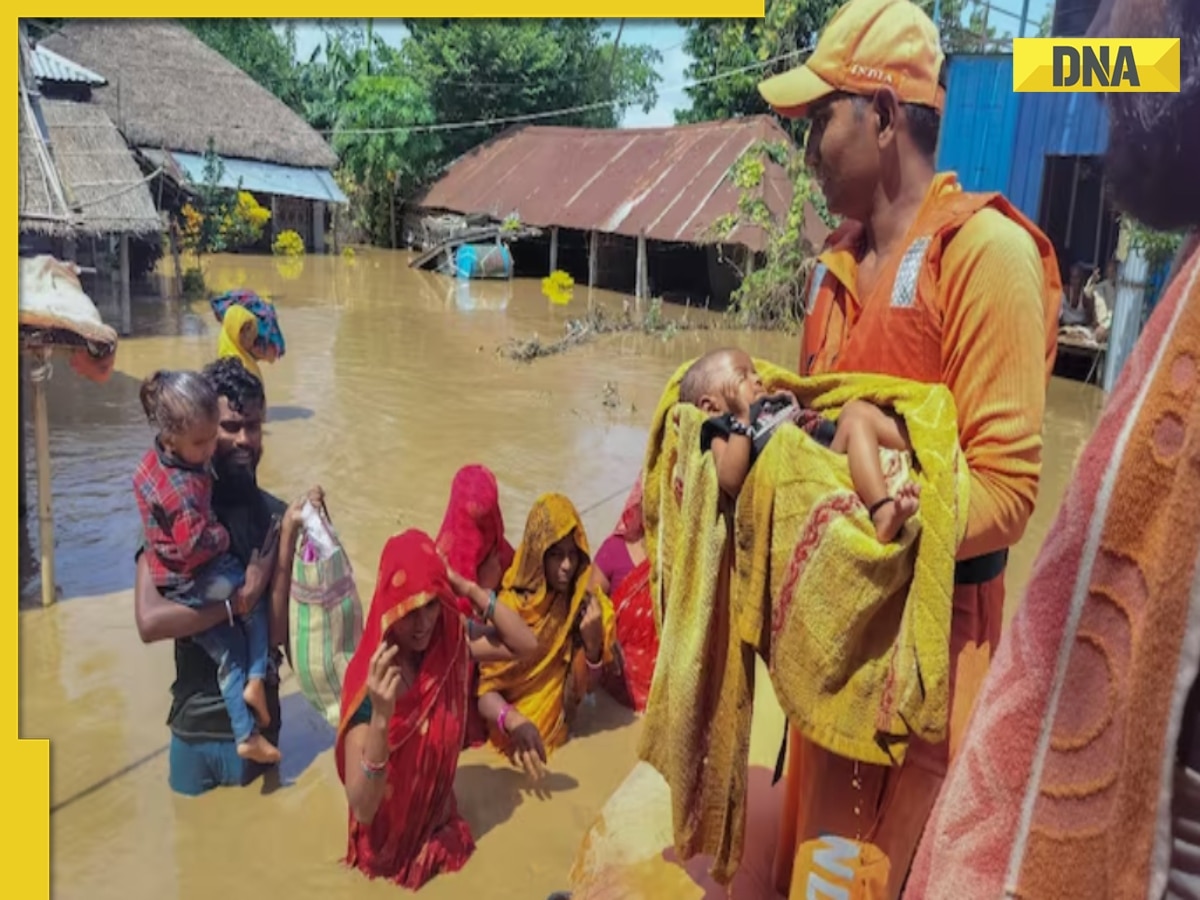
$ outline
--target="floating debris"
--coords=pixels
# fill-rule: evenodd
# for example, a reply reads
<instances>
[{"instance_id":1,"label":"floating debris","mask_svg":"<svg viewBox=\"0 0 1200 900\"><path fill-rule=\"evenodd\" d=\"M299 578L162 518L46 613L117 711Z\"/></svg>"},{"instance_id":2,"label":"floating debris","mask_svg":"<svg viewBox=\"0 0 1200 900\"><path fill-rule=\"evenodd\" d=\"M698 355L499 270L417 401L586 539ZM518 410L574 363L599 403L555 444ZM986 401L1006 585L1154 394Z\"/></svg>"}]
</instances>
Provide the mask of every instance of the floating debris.
<instances>
[{"instance_id":1,"label":"floating debris","mask_svg":"<svg viewBox=\"0 0 1200 900\"><path fill-rule=\"evenodd\" d=\"M619 316L615 316L600 308L593 309L581 318L570 320L566 323L563 336L552 341L543 341L536 333L528 339L511 339L497 349L498 354L520 362L530 362L536 359L560 354L604 335L618 333L639 333L668 339L681 331L706 330L714 326L710 324L692 321L685 312L678 320L668 320L663 316L661 299L652 299L644 315L640 319L634 314L632 302L626 301Z\"/></svg>"},{"instance_id":2,"label":"floating debris","mask_svg":"<svg viewBox=\"0 0 1200 900\"><path fill-rule=\"evenodd\" d=\"M562 270L556 270L548 276L542 279L542 292L554 305L568 305L573 297L574 278Z\"/></svg>"}]
</instances>

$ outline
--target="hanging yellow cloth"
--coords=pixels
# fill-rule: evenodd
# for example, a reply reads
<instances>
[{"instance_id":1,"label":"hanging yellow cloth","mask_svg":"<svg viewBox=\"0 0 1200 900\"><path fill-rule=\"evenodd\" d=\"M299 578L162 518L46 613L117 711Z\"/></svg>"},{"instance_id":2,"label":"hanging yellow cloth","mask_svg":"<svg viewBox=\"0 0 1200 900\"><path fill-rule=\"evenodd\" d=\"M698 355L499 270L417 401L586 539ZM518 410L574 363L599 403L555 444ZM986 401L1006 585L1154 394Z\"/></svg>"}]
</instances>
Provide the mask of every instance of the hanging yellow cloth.
<instances>
[{"instance_id":1,"label":"hanging yellow cloth","mask_svg":"<svg viewBox=\"0 0 1200 900\"><path fill-rule=\"evenodd\" d=\"M530 659L481 664L478 693L498 692L538 728L548 752L562 745L568 737L566 691L577 652L583 648L578 638L578 622L588 592L592 564L583 525L573 504L562 494L544 494L531 509L521 545L517 549L513 563L505 574L498 600L518 612L537 637L538 653ZM581 556L572 595L566 603L547 590L544 561L547 550L571 534ZM603 663L612 663L615 619L610 600L597 590L592 593L600 604L605 633ZM501 750L508 749L504 737L493 730L491 740Z\"/></svg>"},{"instance_id":2,"label":"hanging yellow cloth","mask_svg":"<svg viewBox=\"0 0 1200 900\"><path fill-rule=\"evenodd\" d=\"M254 314L242 306L234 304L227 309L222 320L218 348L218 358L233 357L240 359L247 370L261 380L262 376L257 362L247 349L243 347L241 341L241 333L246 324L252 324L257 335L258 322Z\"/></svg>"}]
</instances>

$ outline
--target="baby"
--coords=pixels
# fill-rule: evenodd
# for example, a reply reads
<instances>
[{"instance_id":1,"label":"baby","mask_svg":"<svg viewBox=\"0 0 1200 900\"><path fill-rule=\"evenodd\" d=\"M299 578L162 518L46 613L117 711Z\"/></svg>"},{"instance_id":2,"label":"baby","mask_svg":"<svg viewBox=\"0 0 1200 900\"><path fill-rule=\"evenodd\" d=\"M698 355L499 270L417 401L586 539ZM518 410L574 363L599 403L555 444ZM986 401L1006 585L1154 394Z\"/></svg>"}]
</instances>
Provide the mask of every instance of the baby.
<instances>
[{"instance_id":1,"label":"baby","mask_svg":"<svg viewBox=\"0 0 1200 900\"><path fill-rule=\"evenodd\" d=\"M191 638L217 663L220 689L229 714L239 756L264 764L278 762L281 754L256 729L270 722L264 682L268 655L268 621L265 603L257 603L252 611L235 622L232 603L244 603L245 573L238 560L229 553L230 537L213 512L211 501L213 482L211 463L218 437L218 397L206 380L199 373L159 371L143 383L140 395L145 415L158 432L154 446L142 459L132 479L145 533L148 561L156 587L168 599L191 607L223 602L229 619Z\"/></svg>"},{"instance_id":2,"label":"baby","mask_svg":"<svg viewBox=\"0 0 1200 900\"><path fill-rule=\"evenodd\" d=\"M906 521L918 510L919 486L913 482L906 483L894 497L888 495L879 455L880 447L901 451L911 450L906 428L900 419L865 401L853 401L845 405L835 423L800 405L789 392L768 396L750 355L736 347L710 351L687 370L680 384L680 401L694 405L714 417L704 424L701 434L702 449L713 452L720 487L729 497L737 497L753 464L780 423L793 422L834 452L846 454L854 487L867 508L881 543L895 539Z\"/></svg>"}]
</instances>

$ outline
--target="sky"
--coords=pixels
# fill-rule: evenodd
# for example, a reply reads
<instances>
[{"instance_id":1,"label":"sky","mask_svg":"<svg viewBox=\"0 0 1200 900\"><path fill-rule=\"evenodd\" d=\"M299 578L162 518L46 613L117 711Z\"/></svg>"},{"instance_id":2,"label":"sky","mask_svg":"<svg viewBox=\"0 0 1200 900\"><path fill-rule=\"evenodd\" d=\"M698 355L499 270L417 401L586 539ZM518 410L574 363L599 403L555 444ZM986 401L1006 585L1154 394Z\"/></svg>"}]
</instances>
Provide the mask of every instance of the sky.
<instances>
[{"instance_id":1,"label":"sky","mask_svg":"<svg viewBox=\"0 0 1200 900\"><path fill-rule=\"evenodd\" d=\"M663 58L658 68L661 78L658 88L658 103L648 114L637 108L628 110L622 122L622 128L666 126L674 124L674 109L687 107L688 99L683 89L685 78L684 71L691 59L683 48L685 30L672 20L626 20L621 43L650 45L660 51ZM1000 34L1009 31L1016 35L1023 0L996 0L991 4L990 22ZM306 22L296 22L297 56L305 60L324 41L321 26ZM406 30L398 21L375 19L373 25L374 31L389 44L398 47L406 35ZM1029 19L1032 29L1036 26L1053 0L1030 0ZM617 26L615 21L611 23L614 35Z\"/></svg>"}]
</instances>

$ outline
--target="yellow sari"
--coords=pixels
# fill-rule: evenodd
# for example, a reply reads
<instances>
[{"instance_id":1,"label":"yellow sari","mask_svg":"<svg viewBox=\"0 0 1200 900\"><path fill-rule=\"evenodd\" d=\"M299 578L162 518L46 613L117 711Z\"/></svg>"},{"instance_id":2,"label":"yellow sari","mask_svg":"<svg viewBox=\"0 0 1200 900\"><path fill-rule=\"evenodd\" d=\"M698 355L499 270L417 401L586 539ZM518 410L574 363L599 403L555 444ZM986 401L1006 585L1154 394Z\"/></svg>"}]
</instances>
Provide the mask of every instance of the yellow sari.
<instances>
[{"instance_id":1,"label":"yellow sari","mask_svg":"<svg viewBox=\"0 0 1200 900\"><path fill-rule=\"evenodd\" d=\"M257 362L250 352L241 344L241 333L246 324L252 324L257 335L257 317L245 307L235 304L227 309L222 320L218 348L218 358L233 357L240 359L247 370L261 380L262 376Z\"/></svg>"},{"instance_id":2,"label":"yellow sari","mask_svg":"<svg viewBox=\"0 0 1200 900\"><path fill-rule=\"evenodd\" d=\"M499 693L538 728L548 752L567 742L569 706L586 692L586 670L578 625L593 568L582 522L571 501L558 493L540 496L530 512L521 544L503 580L498 600L518 612L537 637L539 653L531 659L481 664L478 694ZM547 591L544 562L548 549L567 536L572 535L581 558L569 603L556 598ZM604 630L603 663L612 664L615 627L615 618L610 600L598 590L592 592L601 607ZM508 751L507 738L492 728L491 741L499 750Z\"/></svg>"}]
</instances>

